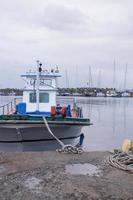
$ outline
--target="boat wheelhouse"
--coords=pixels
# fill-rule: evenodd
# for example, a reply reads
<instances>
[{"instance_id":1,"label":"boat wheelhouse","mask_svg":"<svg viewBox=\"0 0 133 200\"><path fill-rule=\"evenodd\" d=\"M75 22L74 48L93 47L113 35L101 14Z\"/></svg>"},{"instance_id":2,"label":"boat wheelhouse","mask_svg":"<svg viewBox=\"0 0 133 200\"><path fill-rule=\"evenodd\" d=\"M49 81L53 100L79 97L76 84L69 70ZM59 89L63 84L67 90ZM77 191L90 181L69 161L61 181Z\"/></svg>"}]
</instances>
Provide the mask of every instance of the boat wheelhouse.
<instances>
[{"instance_id":1,"label":"boat wheelhouse","mask_svg":"<svg viewBox=\"0 0 133 200\"><path fill-rule=\"evenodd\" d=\"M51 71L45 70L42 69L41 65L42 64L38 62L38 70L34 72L31 71L31 70L25 74L21 75L25 82L25 87L23 93L23 103L18 104L17 107L17 112L20 114L33 114L49 116L51 115L51 107L56 107L56 102L57 82L57 78L60 77L61 77L61 75L57 67L54 71L54 69L51 69Z\"/></svg>"}]
</instances>

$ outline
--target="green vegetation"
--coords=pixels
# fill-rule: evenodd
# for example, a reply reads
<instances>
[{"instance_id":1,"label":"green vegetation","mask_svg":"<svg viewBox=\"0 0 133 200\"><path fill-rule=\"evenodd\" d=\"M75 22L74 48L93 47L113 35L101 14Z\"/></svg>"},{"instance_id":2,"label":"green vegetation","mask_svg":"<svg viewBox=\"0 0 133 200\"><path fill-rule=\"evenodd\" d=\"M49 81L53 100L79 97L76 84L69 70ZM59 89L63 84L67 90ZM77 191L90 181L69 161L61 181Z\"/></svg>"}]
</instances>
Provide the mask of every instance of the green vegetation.
<instances>
[{"instance_id":1,"label":"green vegetation","mask_svg":"<svg viewBox=\"0 0 133 200\"><path fill-rule=\"evenodd\" d=\"M9 96L11 95L16 96L22 96L23 92L22 90L14 88L3 88L5 89L0 89L0 95Z\"/></svg>"},{"instance_id":2,"label":"green vegetation","mask_svg":"<svg viewBox=\"0 0 133 200\"><path fill-rule=\"evenodd\" d=\"M89 88L81 87L83 88L60 88L58 89L60 96L62 94L69 93L70 95L74 94L85 95L94 94L95 97L96 93L100 92L104 94L106 94L107 91L112 90L114 89L112 88L91 88L87 87Z\"/></svg>"},{"instance_id":3,"label":"green vegetation","mask_svg":"<svg viewBox=\"0 0 133 200\"><path fill-rule=\"evenodd\" d=\"M77 96L90 96L95 97L93 96L98 96L98 93L102 93L105 97L106 96L108 91L108 93L112 91L113 91L117 94L116 96L120 97L125 92L129 93L130 94L128 95L133 97L133 90L127 91L129 90L123 91L119 91L114 88L98 88L94 87L96 88L84 87L80 87L82 88L58 88L58 95L63 96L72 96L70 95ZM7 96L11 96L9 95L16 96L21 96L23 95L23 91L22 89L10 88L6 88L4 89L0 89L0 95Z\"/></svg>"}]
</instances>

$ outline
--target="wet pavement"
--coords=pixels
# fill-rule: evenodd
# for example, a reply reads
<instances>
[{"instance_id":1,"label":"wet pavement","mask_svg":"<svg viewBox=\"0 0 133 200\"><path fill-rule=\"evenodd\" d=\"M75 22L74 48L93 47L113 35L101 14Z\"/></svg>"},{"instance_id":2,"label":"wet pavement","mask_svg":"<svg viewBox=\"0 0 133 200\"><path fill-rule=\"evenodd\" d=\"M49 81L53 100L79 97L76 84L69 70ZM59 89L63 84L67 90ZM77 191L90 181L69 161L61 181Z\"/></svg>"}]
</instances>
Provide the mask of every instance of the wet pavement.
<instances>
[{"instance_id":1,"label":"wet pavement","mask_svg":"<svg viewBox=\"0 0 133 200\"><path fill-rule=\"evenodd\" d=\"M101 168L94 165L87 163L83 163L85 164L76 164L68 165L64 166L66 167L66 173L69 173L73 175L81 175L96 176L101 176L99 175L103 172L99 169Z\"/></svg>"}]
</instances>

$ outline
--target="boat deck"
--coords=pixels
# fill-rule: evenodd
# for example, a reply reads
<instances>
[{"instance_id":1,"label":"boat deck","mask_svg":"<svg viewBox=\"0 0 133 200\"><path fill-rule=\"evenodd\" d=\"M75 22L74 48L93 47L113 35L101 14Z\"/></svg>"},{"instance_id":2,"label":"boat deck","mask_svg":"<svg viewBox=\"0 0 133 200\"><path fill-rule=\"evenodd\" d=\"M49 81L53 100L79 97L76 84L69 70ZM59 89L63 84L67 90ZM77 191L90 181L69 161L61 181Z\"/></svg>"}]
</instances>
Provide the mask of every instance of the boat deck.
<instances>
[{"instance_id":1,"label":"boat deck","mask_svg":"<svg viewBox=\"0 0 133 200\"><path fill-rule=\"evenodd\" d=\"M42 116L38 116L24 115L0 115L0 124L25 124L23 123L30 124L44 124L44 121ZM50 117L46 117L48 123L51 124L66 124L71 125L69 124L78 125L82 125L86 126L93 125L90 123L90 119L86 118L77 118L65 117L67 118L57 117L54 118Z\"/></svg>"}]
</instances>

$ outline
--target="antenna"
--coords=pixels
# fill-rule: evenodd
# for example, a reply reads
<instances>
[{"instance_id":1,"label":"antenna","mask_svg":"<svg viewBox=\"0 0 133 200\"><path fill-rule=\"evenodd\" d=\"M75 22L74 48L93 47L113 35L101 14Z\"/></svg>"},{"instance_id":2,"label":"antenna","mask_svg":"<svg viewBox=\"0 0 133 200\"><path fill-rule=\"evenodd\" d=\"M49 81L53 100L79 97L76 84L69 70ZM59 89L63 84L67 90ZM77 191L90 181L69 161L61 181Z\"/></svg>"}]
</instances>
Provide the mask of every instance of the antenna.
<instances>
[{"instance_id":1,"label":"antenna","mask_svg":"<svg viewBox=\"0 0 133 200\"><path fill-rule=\"evenodd\" d=\"M36 79L37 77L36 90L36 111L39 111L39 90L40 80L39 73L40 75L39 68L41 67L40 63L41 64L39 60L37 60L37 72Z\"/></svg>"}]
</instances>

